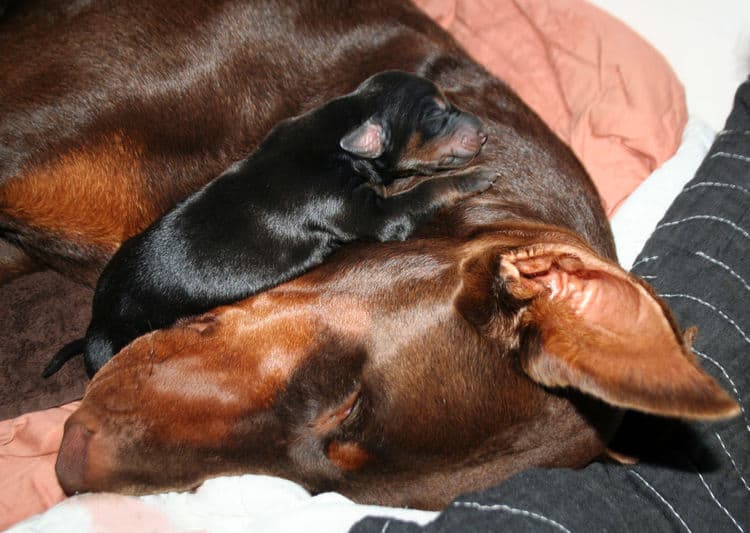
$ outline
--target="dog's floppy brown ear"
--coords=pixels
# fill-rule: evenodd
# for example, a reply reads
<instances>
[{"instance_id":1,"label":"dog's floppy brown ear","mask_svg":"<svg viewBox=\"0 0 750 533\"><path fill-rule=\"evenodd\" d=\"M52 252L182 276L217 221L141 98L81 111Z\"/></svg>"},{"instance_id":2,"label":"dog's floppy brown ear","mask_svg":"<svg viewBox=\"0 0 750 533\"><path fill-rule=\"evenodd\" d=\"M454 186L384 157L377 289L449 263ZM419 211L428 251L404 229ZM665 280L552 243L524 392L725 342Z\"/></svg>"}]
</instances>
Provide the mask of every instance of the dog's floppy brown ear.
<instances>
[{"instance_id":1,"label":"dog's floppy brown ear","mask_svg":"<svg viewBox=\"0 0 750 533\"><path fill-rule=\"evenodd\" d=\"M682 333L678 329L668 309L646 284L583 246L566 243L538 243L502 253L492 261L499 271L494 297L504 301L503 306L516 306L514 327L538 338L521 350L521 366L526 374L539 383L551 387L573 387L614 405L656 414L694 419L714 419L732 416L740 412L737 403L707 374L699 368Z\"/></svg>"},{"instance_id":2,"label":"dog's floppy brown ear","mask_svg":"<svg viewBox=\"0 0 750 533\"><path fill-rule=\"evenodd\" d=\"M377 158L383 154L385 150L386 138L386 133L383 125L378 122L372 117L365 122L348 133L340 140L340 147L345 150L360 157L371 159Z\"/></svg>"},{"instance_id":3,"label":"dog's floppy brown ear","mask_svg":"<svg viewBox=\"0 0 750 533\"><path fill-rule=\"evenodd\" d=\"M522 319L538 328L541 338L541 349L524 354L521 364L525 372L534 380L548 386L571 386L600 398L612 404L662 415L701 419L723 418L737 414L740 408L715 381L698 367L668 309L646 284L590 251L572 245L539 244L503 255L500 265L500 274L508 291L522 295L535 294Z\"/></svg>"}]
</instances>

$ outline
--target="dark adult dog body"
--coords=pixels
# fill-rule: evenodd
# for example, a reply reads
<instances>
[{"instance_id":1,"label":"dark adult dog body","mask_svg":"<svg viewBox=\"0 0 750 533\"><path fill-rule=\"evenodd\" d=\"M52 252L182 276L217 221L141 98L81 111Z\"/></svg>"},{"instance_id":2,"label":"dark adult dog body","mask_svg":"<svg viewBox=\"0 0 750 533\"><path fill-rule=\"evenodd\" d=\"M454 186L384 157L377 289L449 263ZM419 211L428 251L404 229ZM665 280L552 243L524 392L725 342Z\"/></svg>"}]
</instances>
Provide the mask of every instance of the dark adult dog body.
<instances>
[{"instance_id":1,"label":"dark adult dog body","mask_svg":"<svg viewBox=\"0 0 750 533\"><path fill-rule=\"evenodd\" d=\"M394 69L414 72L435 82L455 105L482 118L491 139L477 163L487 162L503 179L494 188L495 194L453 210L431 230L451 234L469 231L478 223L510 217L530 217L576 230L611 257L615 252L595 188L570 150L503 84L470 60L448 35L407 2L298 1L140 2L95 2L87 6L34 0L13 4L0 22L0 94L0 280L39 268L51 268L93 285L106 262L125 239L146 229L157 217L255 149L275 124L355 89L363 80L380 71ZM490 203L494 209L478 211L474 206Z\"/></svg>"},{"instance_id":2,"label":"dark adult dog body","mask_svg":"<svg viewBox=\"0 0 750 533\"><path fill-rule=\"evenodd\" d=\"M0 24L0 144L0 227L7 245L1 253L5 278L44 265L82 280L93 280L108 257L124 241L257 145L274 123L349 91L376 72L393 68L415 72L437 82L452 102L482 118L490 138L476 161L500 175L491 190L442 212L411 241L346 246L310 273L234 305L136 339L94 377L80 408L68 421L56 468L66 491L95 490L134 492L190 487L221 473L260 472L289 477L314 490L337 489L361 501L438 507L461 491L485 487L530 466L583 466L601 454L620 421L616 410L580 393L546 388L571 386L616 405L681 416L718 417L733 414L737 406L697 369L664 305L615 265L612 239L595 190L572 152L503 84L470 60L447 34L406 2L290 1L226 2L115 2L62 8L19 2ZM600 332L615 331L605 343Z\"/></svg>"},{"instance_id":3,"label":"dark adult dog body","mask_svg":"<svg viewBox=\"0 0 750 533\"><path fill-rule=\"evenodd\" d=\"M92 318L85 338L71 342L54 357L43 373L48 377L84 346L85 366L90 376L138 335L173 324L177 319L203 312L218 305L234 302L287 280L321 263L340 244L363 238L381 241L406 239L420 223L439 209L492 186L490 171L474 169L447 177L428 179L405 191L385 198L374 192L399 178L467 166L487 139L477 118L450 106L431 82L408 73L391 71L368 78L355 92L275 127L255 152L177 206L143 232L125 242L104 269L94 296Z\"/></svg>"}]
</instances>

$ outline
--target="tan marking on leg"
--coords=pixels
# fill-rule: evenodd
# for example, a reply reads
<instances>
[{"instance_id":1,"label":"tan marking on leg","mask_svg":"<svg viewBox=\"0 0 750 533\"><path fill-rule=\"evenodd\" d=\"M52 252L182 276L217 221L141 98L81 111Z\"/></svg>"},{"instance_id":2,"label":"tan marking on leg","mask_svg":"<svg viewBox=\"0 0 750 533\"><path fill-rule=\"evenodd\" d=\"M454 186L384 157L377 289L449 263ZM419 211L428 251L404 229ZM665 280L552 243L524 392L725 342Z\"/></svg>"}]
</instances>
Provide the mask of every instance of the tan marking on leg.
<instances>
[{"instance_id":1,"label":"tan marking on leg","mask_svg":"<svg viewBox=\"0 0 750 533\"><path fill-rule=\"evenodd\" d=\"M0 189L0 207L4 215L46 233L67 237L73 241L94 245L112 252L127 238L142 230L159 214L158 209L148 197L141 165L141 150L119 135L114 135L109 142L68 152L51 162L32 168L17 178L9 180Z\"/></svg>"}]
</instances>

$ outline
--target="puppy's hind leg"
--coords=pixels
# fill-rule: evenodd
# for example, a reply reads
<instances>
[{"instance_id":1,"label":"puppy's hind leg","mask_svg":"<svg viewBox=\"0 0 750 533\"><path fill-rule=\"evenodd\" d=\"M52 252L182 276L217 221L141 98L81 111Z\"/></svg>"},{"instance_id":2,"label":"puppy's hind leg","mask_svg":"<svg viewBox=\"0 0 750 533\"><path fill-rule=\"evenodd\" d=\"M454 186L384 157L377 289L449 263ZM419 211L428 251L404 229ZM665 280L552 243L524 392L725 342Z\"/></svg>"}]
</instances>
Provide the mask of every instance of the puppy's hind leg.
<instances>
[{"instance_id":1,"label":"puppy's hind leg","mask_svg":"<svg viewBox=\"0 0 750 533\"><path fill-rule=\"evenodd\" d=\"M114 357L116 353L134 337L126 341L122 341L118 343L111 338L103 335L88 333L88 339L84 355L84 364L88 377L92 378L104 364Z\"/></svg>"}]
</instances>

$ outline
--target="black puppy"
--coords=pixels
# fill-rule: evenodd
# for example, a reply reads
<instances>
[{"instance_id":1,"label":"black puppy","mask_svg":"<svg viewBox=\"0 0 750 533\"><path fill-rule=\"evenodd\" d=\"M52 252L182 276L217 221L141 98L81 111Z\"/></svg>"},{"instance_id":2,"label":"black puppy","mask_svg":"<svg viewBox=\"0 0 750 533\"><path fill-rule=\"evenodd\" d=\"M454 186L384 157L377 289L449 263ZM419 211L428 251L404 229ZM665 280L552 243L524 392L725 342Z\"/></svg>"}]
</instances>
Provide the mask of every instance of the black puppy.
<instances>
[{"instance_id":1,"label":"black puppy","mask_svg":"<svg viewBox=\"0 0 750 533\"><path fill-rule=\"evenodd\" d=\"M321 262L339 245L359 239L398 240L407 238L422 221L441 208L489 188L495 177L489 171L475 167L434 177L437 172L465 167L487 141L479 119L450 105L432 82L405 72L388 71L369 78L352 93L333 100L305 114L279 123L250 157L239 162L163 216L143 232L125 242L102 271L93 299L92 319L85 337L67 344L52 359L42 374L48 378L72 357L83 351L89 377L135 337L173 323L178 319L247 297L298 275ZM408 187L398 187L397 179L409 177ZM402 191L386 196L388 185Z\"/></svg>"}]
</instances>

